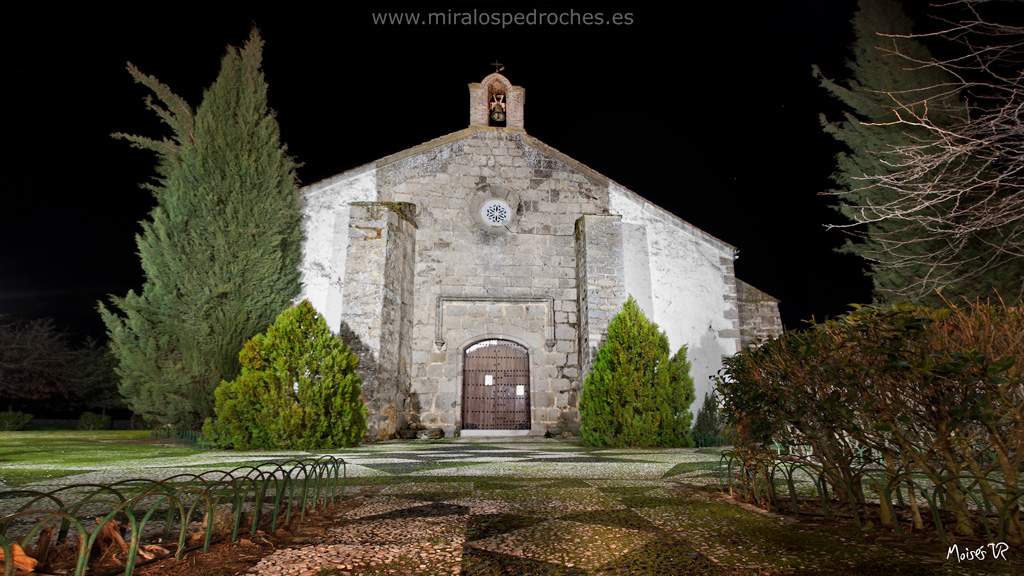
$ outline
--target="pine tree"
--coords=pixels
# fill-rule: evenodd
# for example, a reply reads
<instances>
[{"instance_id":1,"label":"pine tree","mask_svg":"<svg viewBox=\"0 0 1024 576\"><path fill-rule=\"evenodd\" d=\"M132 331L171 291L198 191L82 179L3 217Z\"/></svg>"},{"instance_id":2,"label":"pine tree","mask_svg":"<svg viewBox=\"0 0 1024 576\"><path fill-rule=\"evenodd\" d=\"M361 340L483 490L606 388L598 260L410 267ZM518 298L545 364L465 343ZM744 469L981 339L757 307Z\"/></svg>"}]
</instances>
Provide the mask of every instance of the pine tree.
<instances>
[{"instance_id":1,"label":"pine tree","mask_svg":"<svg viewBox=\"0 0 1024 576\"><path fill-rule=\"evenodd\" d=\"M158 153L157 178L148 185L157 203L136 239L145 279L142 291L112 298L113 307L99 306L116 359L121 391L132 409L152 422L193 429L212 413L214 387L223 379L233 378L238 372L237 352L248 338L265 328L298 294L302 235L295 163L280 140L278 124L267 103L267 85L261 67L263 41L254 29L243 48L228 47L218 75L196 110L159 81L128 64L130 75L154 94L145 102L173 132L170 138L154 139L137 135L115 134L135 146Z\"/></svg>"},{"instance_id":2,"label":"pine tree","mask_svg":"<svg viewBox=\"0 0 1024 576\"><path fill-rule=\"evenodd\" d=\"M216 420L208 419L202 430L206 438L220 447L243 449L321 449L357 445L366 431L367 410L361 396L361 382L356 370L358 361L354 353L337 337L331 333L324 320L307 300L282 312L266 332L255 336L246 343L239 355L242 372L235 380L222 382L216 390Z\"/></svg>"},{"instance_id":3,"label":"pine tree","mask_svg":"<svg viewBox=\"0 0 1024 576\"><path fill-rule=\"evenodd\" d=\"M930 112L933 116L941 114L940 98L934 99L941 89L936 87L950 85L950 78L935 68L915 67L905 58L892 53L894 39L878 34L906 34L912 32L912 23L897 0L860 0L853 22L856 39L853 48L853 57L847 63L850 79L842 83L825 78L815 66L814 73L825 90L841 103L844 109L841 119L829 119L821 115L822 128L845 148L836 157L837 169L833 176L840 199L838 210L853 221L862 214L858 207L869 204L868 199L877 204L884 203L891 193L880 187L872 187L864 177L884 174L893 169L885 163L887 152L897 146L911 143L916 135L904 125L878 125L896 120L894 94L903 102L916 102L932 97ZM928 233L905 222L885 220L861 225L856 233L861 239L847 242L842 251L862 256L869 266L876 300L902 299L900 292L929 273L925 266L912 264L884 249L878 239L918 240L900 247L901 253L907 256L925 254L935 247L930 241L920 241ZM899 52L922 61L929 58L928 48L913 39L899 39Z\"/></svg>"},{"instance_id":4,"label":"pine tree","mask_svg":"<svg viewBox=\"0 0 1024 576\"><path fill-rule=\"evenodd\" d=\"M691 418L689 407L694 398L694 389L684 346L670 359L668 338L655 324L647 319L631 296L610 323L607 336L584 383L580 403L581 424L580 432L583 442L592 446L686 446L690 444L689 433Z\"/></svg>"}]
</instances>

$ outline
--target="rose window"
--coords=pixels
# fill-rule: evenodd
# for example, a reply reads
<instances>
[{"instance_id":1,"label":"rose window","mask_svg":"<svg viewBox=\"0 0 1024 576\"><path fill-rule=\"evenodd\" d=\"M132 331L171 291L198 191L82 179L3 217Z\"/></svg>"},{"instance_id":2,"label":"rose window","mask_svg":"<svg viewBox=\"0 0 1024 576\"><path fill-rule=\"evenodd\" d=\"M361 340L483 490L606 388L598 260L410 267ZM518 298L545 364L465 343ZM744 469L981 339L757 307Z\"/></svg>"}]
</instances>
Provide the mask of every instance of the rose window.
<instances>
[{"instance_id":1,"label":"rose window","mask_svg":"<svg viewBox=\"0 0 1024 576\"><path fill-rule=\"evenodd\" d=\"M487 224L493 226L502 226L508 224L511 218L511 210L508 204L500 200L488 200L481 208L481 215Z\"/></svg>"}]
</instances>

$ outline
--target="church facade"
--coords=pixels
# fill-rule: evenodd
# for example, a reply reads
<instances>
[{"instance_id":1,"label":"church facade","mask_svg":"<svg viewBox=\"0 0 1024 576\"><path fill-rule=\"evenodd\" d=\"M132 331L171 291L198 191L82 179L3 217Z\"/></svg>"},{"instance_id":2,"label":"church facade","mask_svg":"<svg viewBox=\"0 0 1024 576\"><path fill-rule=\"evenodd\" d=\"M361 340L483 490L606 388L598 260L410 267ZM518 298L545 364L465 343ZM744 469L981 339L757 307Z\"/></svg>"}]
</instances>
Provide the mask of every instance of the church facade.
<instances>
[{"instance_id":1,"label":"church facade","mask_svg":"<svg viewBox=\"0 0 1024 576\"><path fill-rule=\"evenodd\" d=\"M581 385L611 320L629 294L666 333L673 351L686 344L697 391L696 410L724 356L781 331L777 301L734 277L735 249L530 135L524 129L525 91L496 72L469 86L469 127L303 188L305 242L302 269L304 294L358 354L372 439L388 439L408 424L443 428L447 435L537 435L576 428Z\"/></svg>"}]
</instances>

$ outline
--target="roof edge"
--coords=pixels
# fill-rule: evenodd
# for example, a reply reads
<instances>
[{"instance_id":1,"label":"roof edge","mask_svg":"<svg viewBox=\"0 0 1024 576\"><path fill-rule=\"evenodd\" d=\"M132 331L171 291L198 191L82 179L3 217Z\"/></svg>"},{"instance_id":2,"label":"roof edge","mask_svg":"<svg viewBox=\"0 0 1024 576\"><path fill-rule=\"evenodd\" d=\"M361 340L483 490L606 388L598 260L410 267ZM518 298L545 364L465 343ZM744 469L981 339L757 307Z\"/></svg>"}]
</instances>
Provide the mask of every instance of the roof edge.
<instances>
[{"instance_id":1,"label":"roof edge","mask_svg":"<svg viewBox=\"0 0 1024 576\"><path fill-rule=\"evenodd\" d=\"M763 296L777 304L781 303L780 299L753 285L737 276L736 281L755 291L759 294Z\"/></svg>"},{"instance_id":2,"label":"roof edge","mask_svg":"<svg viewBox=\"0 0 1024 576\"><path fill-rule=\"evenodd\" d=\"M446 144L460 140L480 131L496 128L471 126L460 130L452 132L358 166L329 177L322 179L300 187L301 193L313 192L361 175L394 163L415 155L426 152ZM521 132L521 130L510 129Z\"/></svg>"},{"instance_id":3,"label":"roof edge","mask_svg":"<svg viewBox=\"0 0 1024 576\"><path fill-rule=\"evenodd\" d=\"M629 195L632 200L640 202L646 207L651 207L675 222L693 230L699 236L712 242L729 251L736 252L737 247L711 234L667 209L644 197L640 194L617 182L612 181L617 187Z\"/></svg>"},{"instance_id":4,"label":"roof edge","mask_svg":"<svg viewBox=\"0 0 1024 576\"><path fill-rule=\"evenodd\" d=\"M728 250L737 251L735 246L709 233L607 176L531 135L521 128L503 128L483 126L469 126L422 143L301 187L299 191L303 194L314 192L403 160L410 157L471 136L477 133L489 131L499 131L522 134L527 144L555 158L581 173L596 185L609 187L613 184L645 204L653 207L677 222L695 231L700 236L716 243Z\"/></svg>"}]
</instances>

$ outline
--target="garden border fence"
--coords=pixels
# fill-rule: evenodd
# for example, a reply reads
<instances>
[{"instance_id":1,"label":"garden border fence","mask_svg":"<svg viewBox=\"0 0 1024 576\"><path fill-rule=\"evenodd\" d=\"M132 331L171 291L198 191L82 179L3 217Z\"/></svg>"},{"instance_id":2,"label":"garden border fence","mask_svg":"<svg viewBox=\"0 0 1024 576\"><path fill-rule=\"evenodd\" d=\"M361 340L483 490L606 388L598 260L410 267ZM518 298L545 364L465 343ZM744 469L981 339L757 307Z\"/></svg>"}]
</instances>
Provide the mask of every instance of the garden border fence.
<instances>
[{"instance_id":1,"label":"garden border fence","mask_svg":"<svg viewBox=\"0 0 1024 576\"><path fill-rule=\"evenodd\" d=\"M273 531L297 518L303 521L308 512L320 510L335 503L341 494L343 481L347 478L347 463L334 455L315 458L276 460L224 470L209 470L194 474L183 473L158 480L139 478L104 484L71 484L46 491L28 488L0 491L0 507L8 500L18 501L13 511L0 516L0 548L3 552L3 576L15 576L14 544L25 549L46 530L53 539L51 544L61 546L77 539L73 575L84 576L102 529L113 520L127 527L128 552L124 562L124 575L131 576L138 563L140 547L146 545L148 527L179 561L187 551L195 549L209 550L221 510L230 510L230 527L230 542L236 542L245 530L253 537L263 526ZM190 529L196 522L201 532L201 545L189 547ZM45 563L54 549L47 543L38 560Z\"/></svg>"},{"instance_id":2,"label":"garden border fence","mask_svg":"<svg viewBox=\"0 0 1024 576\"><path fill-rule=\"evenodd\" d=\"M759 453L757 458L743 458L737 450L724 450L715 471L721 490L741 497L758 505L783 507L793 514L810 511L809 506L801 506L801 497L797 485L801 481L796 477L801 474L814 490L813 498L821 514L834 517L844 507L858 526L862 526L866 517L864 493L865 487L893 509L916 510L923 515L927 513L933 529L941 542L948 544L951 536L948 527L952 521L945 517L947 496L943 483L935 484L918 472L902 467L890 471L881 458L872 457L870 451L861 451L856 459L854 471L860 485L860 493L836 494L837 487L831 485L820 464L810 461L807 456L784 453L780 450L766 450ZM974 519L981 528L986 539L1007 540L1011 513L1024 501L1024 485L1012 491L1001 478L991 475L984 480L1001 488L1004 499L998 506L985 497L984 492L978 489L980 481L974 475L964 474L942 479L947 483L956 483L961 491L969 497L974 513ZM892 528L898 533L906 529L896 521ZM924 500L916 504L914 490ZM780 488L785 491L785 497L779 497Z\"/></svg>"}]
</instances>

